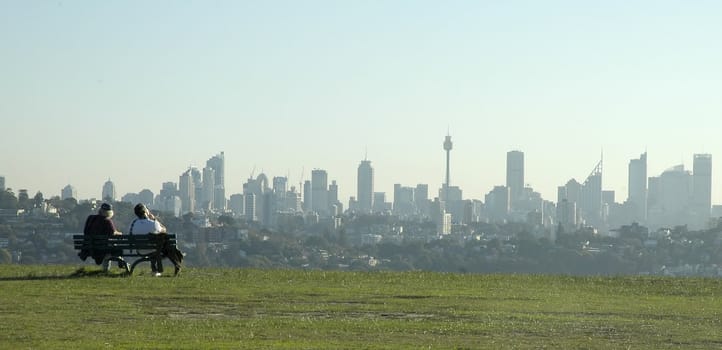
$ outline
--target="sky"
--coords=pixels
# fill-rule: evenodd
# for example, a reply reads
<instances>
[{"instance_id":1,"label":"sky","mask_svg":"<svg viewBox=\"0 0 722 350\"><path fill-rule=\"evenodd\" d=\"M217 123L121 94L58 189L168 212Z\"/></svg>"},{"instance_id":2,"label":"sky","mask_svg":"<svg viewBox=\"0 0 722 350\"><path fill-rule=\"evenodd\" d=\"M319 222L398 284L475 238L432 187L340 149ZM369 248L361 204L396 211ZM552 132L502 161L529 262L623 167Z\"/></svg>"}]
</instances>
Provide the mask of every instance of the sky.
<instances>
[{"instance_id":1,"label":"sky","mask_svg":"<svg viewBox=\"0 0 722 350\"><path fill-rule=\"evenodd\" d=\"M71 183L80 198L100 198L103 183L111 178L119 195L148 188L157 194L163 182L174 181L191 165L201 168L209 158L223 151L226 159L226 194L239 193L249 175L288 176L291 184L310 179L311 169L325 169L338 184L343 204L355 194L357 166L366 157L375 169L375 190L392 199L394 183L410 186L425 182L433 195L444 180L445 153L442 146L446 134L452 135L451 183L462 188L465 198L481 199L496 185L504 185L506 152L515 149L525 153L525 182L549 200L556 201L556 188L573 178L583 182L603 155L603 189L615 191L618 203L627 198L627 162L648 151L648 176L656 176L679 163L691 170L694 153L713 154L713 204L722 204L722 174L715 165L722 155L722 45L722 2L712 1L363 1L66 1L0 0L0 175L6 178L6 187L52 196Z\"/></svg>"}]
</instances>

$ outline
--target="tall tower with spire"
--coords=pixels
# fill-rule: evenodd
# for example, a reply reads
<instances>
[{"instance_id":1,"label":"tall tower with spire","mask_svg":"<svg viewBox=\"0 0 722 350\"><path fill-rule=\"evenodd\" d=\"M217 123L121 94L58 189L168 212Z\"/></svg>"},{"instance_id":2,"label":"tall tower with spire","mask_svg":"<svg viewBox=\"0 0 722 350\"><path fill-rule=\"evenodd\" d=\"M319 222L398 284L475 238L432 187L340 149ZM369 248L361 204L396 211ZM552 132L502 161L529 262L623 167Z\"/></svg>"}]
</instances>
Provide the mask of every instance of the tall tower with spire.
<instances>
[{"instance_id":1,"label":"tall tower with spire","mask_svg":"<svg viewBox=\"0 0 722 350\"><path fill-rule=\"evenodd\" d=\"M446 152L446 175L444 187L444 200L448 200L448 191L450 184L450 152L452 149L453 145L451 140L451 136L450 136L447 131L447 135L443 144L444 149Z\"/></svg>"}]
</instances>

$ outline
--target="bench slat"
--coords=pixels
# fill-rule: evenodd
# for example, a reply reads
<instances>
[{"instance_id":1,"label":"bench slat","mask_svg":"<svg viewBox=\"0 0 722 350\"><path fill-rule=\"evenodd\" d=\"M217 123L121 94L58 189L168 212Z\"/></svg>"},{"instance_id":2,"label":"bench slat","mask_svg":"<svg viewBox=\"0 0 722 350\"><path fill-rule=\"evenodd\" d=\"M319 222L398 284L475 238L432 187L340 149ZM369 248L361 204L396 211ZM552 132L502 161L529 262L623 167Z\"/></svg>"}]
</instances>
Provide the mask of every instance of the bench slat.
<instances>
[{"instance_id":1,"label":"bench slat","mask_svg":"<svg viewBox=\"0 0 722 350\"><path fill-rule=\"evenodd\" d=\"M147 254L140 254L132 251L143 250L154 250L160 248L159 244L163 241L158 240L161 238L167 239L166 245L176 246L176 234L161 235L155 234L148 234L146 235L132 235L110 236L76 235L73 236L74 248L78 250L119 250L130 251L122 255L127 256L142 256Z\"/></svg>"}]
</instances>

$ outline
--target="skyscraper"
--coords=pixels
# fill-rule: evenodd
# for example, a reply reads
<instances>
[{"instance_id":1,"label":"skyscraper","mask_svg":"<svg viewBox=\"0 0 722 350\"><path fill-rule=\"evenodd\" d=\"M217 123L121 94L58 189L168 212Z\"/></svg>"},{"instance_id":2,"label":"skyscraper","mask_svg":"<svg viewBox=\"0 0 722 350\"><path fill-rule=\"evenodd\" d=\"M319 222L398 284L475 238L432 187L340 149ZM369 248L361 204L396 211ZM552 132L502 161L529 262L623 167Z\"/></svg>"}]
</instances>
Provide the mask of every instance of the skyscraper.
<instances>
[{"instance_id":1,"label":"skyscraper","mask_svg":"<svg viewBox=\"0 0 722 350\"><path fill-rule=\"evenodd\" d=\"M578 207L582 201L583 185L574 179L570 179L564 186L559 186L557 193L557 218L566 230L575 229L579 219L580 219L580 214L578 211Z\"/></svg>"},{"instance_id":2,"label":"skyscraper","mask_svg":"<svg viewBox=\"0 0 722 350\"><path fill-rule=\"evenodd\" d=\"M197 167L191 166L189 169L192 183L194 190L194 208L205 208L203 201L205 197L203 191L204 190L203 185L203 177L201 171Z\"/></svg>"},{"instance_id":3,"label":"skyscraper","mask_svg":"<svg viewBox=\"0 0 722 350\"><path fill-rule=\"evenodd\" d=\"M332 215L337 215L341 214L342 206L338 199L338 186L336 180L332 180L332 182L329 186L328 193L328 204L330 208L334 209L332 211Z\"/></svg>"},{"instance_id":4,"label":"skyscraper","mask_svg":"<svg viewBox=\"0 0 722 350\"><path fill-rule=\"evenodd\" d=\"M520 200L524 187L524 152L514 150L507 152L506 175L506 187L509 189L511 201L511 207L514 208L514 203Z\"/></svg>"},{"instance_id":5,"label":"skyscraper","mask_svg":"<svg viewBox=\"0 0 722 350\"><path fill-rule=\"evenodd\" d=\"M164 182L160 191L158 195L155 199L155 208L161 211L171 212L177 217L181 215L182 203L179 196L179 193L177 184L173 182Z\"/></svg>"},{"instance_id":6,"label":"skyscraper","mask_svg":"<svg viewBox=\"0 0 722 350\"><path fill-rule=\"evenodd\" d=\"M5 191L5 178L4 176L0 176L0 191Z\"/></svg>"},{"instance_id":7,"label":"skyscraper","mask_svg":"<svg viewBox=\"0 0 722 350\"><path fill-rule=\"evenodd\" d=\"M63 200L71 198L78 199L76 190L73 186L69 185L66 185L61 191L61 200Z\"/></svg>"},{"instance_id":8,"label":"skyscraper","mask_svg":"<svg viewBox=\"0 0 722 350\"><path fill-rule=\"evenodd\" d=\"M373 200L374 206L371 210L375 213L383 213L387 211L388 210L392 209L390 203L387 205L385 192L376 192L375 191Z\"/></svg>"},{"instance_id":9,"label":"skyscraper","mask_svg":"<svg viewBox=\"0 0 722 350\"><path fill-rule=\"evenodd\" d=\"M206 163L206 167L212 168L214 171L214 203L213 207L217 210L222 211L226 210L225 184L224 179L224 171L225 167L224 152L219 152L221 153L209 159Z\"/></svg>"},{"instance_id":10,"label":"skyscraper","mask_svg":"<svg viewBox=\"0 0 722 350\"><path fill-rule=\"evenodd\" d=\"M243 184L243 193L246 197L245 208L248 220L253 217L252 221L259 221L264 225L268 223L272 214L271 212L272 198L272 193L269 187L269 181L267 176L263 172L256 177L257 178L250 177L247 182ZM253 211L252 216L248 211ZM251 194L254 196L249 196Z\"/></svg>"},{"instance_id":11,"label":"skyscraper","mask_svg":"<svg viewBox=\"0 0 722 350\"><path fill-rule=\"evenodd\" d=\"M181 214L189 213L193 213L195 210L195 187L192 180L191 169L189 169L179 176L179 195L181 202Z\"/></svg>"},{"instance_id":12,"label":"skyscraper","mask_svg":"<svg viewBox=\"0 0 722 350\"><path fill-rule=\"evenodd\" d=\"M411 187L402 186L401 184L395 184L394 187L393 210L394 213L401 216L410 216L416 214L415 196L415 188Z\"/></svg>"},{"instance_id":13,"label":"skyscraper","mask_svg":"<svg viewBox=\"0 0 722 350\"><path fill-rule=\"evenodd\" d=\"M303 186L303 210L306 211L311 211L312 209L312 185L310 180L305 180Z\"/></svg>"},{"instance_id":14,"label":"skyscraper","mask_svg":"<svg viewBox=\"0 0 722 350\"><path fill-rule=\"evenodd\" d=\"M138 201L146 205L147 207L152 208L154 207L154 196L153 192L148 189L142 189L138 194Z\"/></svg>"},{"instance_id":15,"label":"skyscraper","mask_svg":"<svg viewBox=\"0 0 722 350\"><path fill-rule=\"evenodd\" d=\"M107 201L115 201L116 197L116 192L114 184L109 178L104 184L102 190L102 200Z\"/></svg>"},{"instance_id":16,"label":"skyscraper","mask_svg":"<svg viewBox=\"0 0 722 350\"><path fill-rule=\"evenodd\" d=\"M698 229L705 228L706 224L710 217L711 205L712 169L712 156L709 154L695 154L693 162L693 181L692 206L692 224Z\"/></svg>"},{"instance_id":17,"label":"skyscraper","mask_svg":"<svg viewBox=\"0 0 722 350\"><path fill-rule=\"evenodd\" d=\"M328 180L327 171L320 169L314 169L312 172L311 186L312 192L311 198L312 206L312 210L321 215L328 214L329 209L328 196Z\"/></svg>"},{"instance_id":18,"label":"skyscraper","mask_svg":"<svg viewBox=\"0 0 722 350\"><path fill-rule=\"evenodd\" d=\"M365 213L371 213L373 206L374 175L374 171L371 165L371 161L364 159L359 165L357 173L357 191L358 211Z\"/></svg>"},{"instance_id":19,"label":"skyscraper","mask_svg":"<svg viewBox=\"0 0 722 350\"><path fill-rule=\"evenodd\" d=\"M628 168L628 195L627 202L630 209L633 220L637 222L645 223L647 218L647 153L645 152L637 159L630 160Z\"/></svg>"},{"instance_id":20,"label":"skyscraper","mask_svg":"<svg viewBox=\"0 0 722 350\"><path fill-rule=\"evenodd\" d=\"M495 186L485 197L485 201L488 213L488 214L493 221L502 221L507 219L510 211L510 192L508 187L504 186Z\"/></svg>"},{"instance_id":21,"label":"skyscraper","mask_svg":"<svg viewBox=\"0 0 722 350\"><path fill-rule=\"evenodd\" d=\"M216 190L215 181L216 178L214 169L209 167L203 168L201 199L197 201L201 204L203 209L216 209L215 206L217 204L214 199Z\"/></svg>"},{"instance_id":22,"label":"skyscraper","mask_svg":"<svg viewBox=\"0 0 722 350\"><path fill-rule=\"evenodd\" d=\"M256 195L253 193L248 193L244 195L245 200L244 209L247 222L252 222L257 220L256 211Z\"/></svg>"},{"instance_id":23,"label":"skyscraper","mask_svg":"<svg viewBox=\"0 0 722 350\"><path fill-rule=\"evenodd\" d=\"M414 194L414 198L416 206L418 211L421 216L429 216L429 205L430 203L428 193L428 184L418 184L415 189Z\"/></svg>"},{"instance_id":24,"label":"skyscraper","mask_svg":"<svg viewBox=\"0 0 722 350\"><path fill-rule=\"evenodd\" d=\"M693 175L685 169L683 165L678 165L664 171L659 177L649 177L648 202L648 226L653 229L661 227L671 227L682 224L689 224L691 201L693 190Z\"/></svg>"},{"instance_id":25,"label":"skyscraper","mask_svg":"<svg viewBox=\"0 0 722 350\"><path fill-rule=\"evenodd\" d=\"M580 207L583 217L587 223L595 227L602 227L603 223L602 206L602 174L603 176L602 160L600 160L583 184L582 189L582 193Z\"/></svg>"},{"instance_id":26,"label":"skyscraper","mask_svg":"<svg viewBox=\"0 0 722 350\"><path fill-rule=\"evenodd\" d=\"M232 194L229 199L229 207L232 212L234 215L239 217L244 214L244 195L242 194Z\"/></svg>"},{"instance_id":27,"label":"skyscraper","mask_svg":"<svg viewBox=\"0 0 722 350\"><path fill-rule=\"evenodd\" d=\"M273 177L272 182L272 186L273 192L280 196L285 196L285 195L287 191L287 185L288 181L287 177Z\"/></svg>"}]
</instances>

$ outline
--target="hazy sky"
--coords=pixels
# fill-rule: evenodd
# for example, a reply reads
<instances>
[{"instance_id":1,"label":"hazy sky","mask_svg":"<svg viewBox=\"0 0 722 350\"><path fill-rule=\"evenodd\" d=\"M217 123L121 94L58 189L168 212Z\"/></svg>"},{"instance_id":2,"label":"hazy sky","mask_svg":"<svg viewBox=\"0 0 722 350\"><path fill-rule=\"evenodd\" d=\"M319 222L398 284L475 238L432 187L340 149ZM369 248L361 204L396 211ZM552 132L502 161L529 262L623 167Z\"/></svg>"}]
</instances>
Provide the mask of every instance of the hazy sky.
<instances>
[{"instance_id":1,"label":"hazy sky","mask_svg":"<svg viewBox=\"0 0 722 350\"><path fill-rule=\"evenodd\" d=\"M427 182L434 194L444 177L443 139L449 129L454 145L451 157L452 184L461 186L465 198L482 198L494 185L504 184L506 152L515 148L526 153L526 181L547 199L556 201L556 188L572 178L583 181L604 152L604 189L616 190L617 202L626 199L628 161L649 151L648 176L656 176L671 166L683 164L691 170L693 153L713 154L713 203L722 203L722 174L715 165L722 160L722 44L722 2L716 1L67 1L0 0L0 176L6 176L6 187L57 196L64 185L73 184L81 198L100 197L102 184L111 177L120 195L148 188L157 194L163 181L174 181L190 165L202 167L209 157L225 150L227 195L238 192L253 170L272 176L288 175L291 183L310 178L312 168L324 168L339 184L343 203L355 194L357 166L367 152L375 171L376 191L385 191L391 201L394 182L409 186Z\"/></svg>"}]
</instances>

